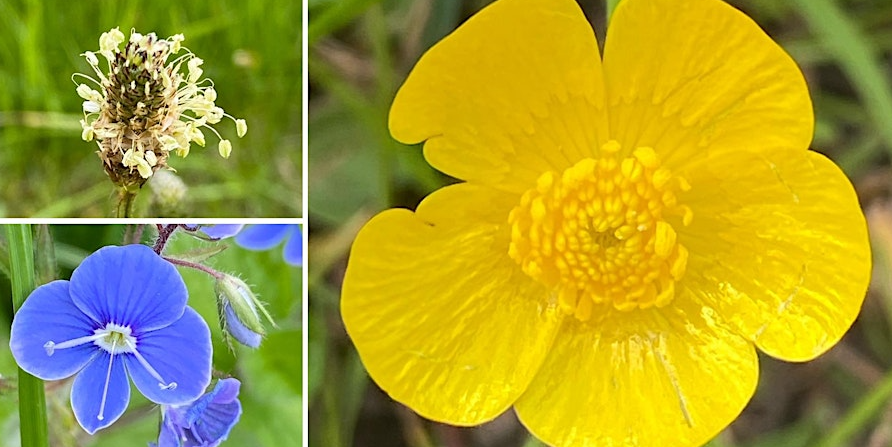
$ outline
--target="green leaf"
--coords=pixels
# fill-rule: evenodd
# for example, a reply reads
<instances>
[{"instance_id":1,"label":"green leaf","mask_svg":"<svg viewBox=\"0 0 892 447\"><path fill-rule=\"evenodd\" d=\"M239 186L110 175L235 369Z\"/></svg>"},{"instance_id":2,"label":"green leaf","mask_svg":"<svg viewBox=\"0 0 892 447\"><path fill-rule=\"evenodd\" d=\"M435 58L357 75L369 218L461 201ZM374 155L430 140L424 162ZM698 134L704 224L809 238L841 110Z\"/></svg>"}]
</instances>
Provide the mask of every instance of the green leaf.
<instances>
[{"instance_id":1,"label":"green leaf","mask_svg":"<svg viewBox=\"0 0 892 447\"><path fill-rule=\"evenodd\" d=\"M19 369L18 374L19 406L21 441L23 447L48 447L47 413L43 381ZM11 225L6 226L6 231L9 248L14 309L18 311L35 287L34 250L31 229L30 225Z\"/></svg>"}]
</instances>

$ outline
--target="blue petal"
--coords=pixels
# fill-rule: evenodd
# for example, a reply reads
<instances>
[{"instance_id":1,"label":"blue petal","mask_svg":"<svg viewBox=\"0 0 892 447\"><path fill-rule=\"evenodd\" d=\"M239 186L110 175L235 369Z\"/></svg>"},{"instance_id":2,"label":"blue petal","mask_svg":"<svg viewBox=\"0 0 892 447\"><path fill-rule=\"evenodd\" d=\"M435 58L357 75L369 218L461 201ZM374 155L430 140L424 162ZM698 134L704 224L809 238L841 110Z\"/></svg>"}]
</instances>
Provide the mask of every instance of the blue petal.
<instances>
[{"instance_id":1,"label":"blue petal","mask_svg":"<svg viewBox=\"0 0 892 447\"><path fill-rule=\"evenodd\" d=\"M102 248L89 256L72 273L70 292L75 304L85 313L103 325L111 323L130 327L134 332L144 332L162 328L176 321L183 313L188 296L185 284L173 265L164 260L149 247L141 245L130 245L122 247L111 246Z\"/></svg>"},{"instance_id":2,"label":"blue petal","mask_svg":"<svg viewBox=\"0 0 892 447\"><path fill-rule=\"evenodd\" d=\"M227 403L209 405L202 414L200 419L191 427L191 437L196 440L202 442L202 444L195 444L210 447L216 447L227 438L230 431L238 421L242 412L240 403L237 399Z\"/></svg>"},{"instance_id":3,"label":"blue petal","mask_svg":"<svg viewBox=\"0 0 892 447\"><path fill-rule=\"evenodd\" d=\"M163 414L158 447L215 447L225 440L232 428L237 422L241 414L241 405L237 399L241 382L233 378L219 380L213 390L207 393L189 405L181 406L164 406L162 410Z\"/></svg>"},{"instance_id":4,"label":"blue petal","mask_svg":"<svg viewBox=\"0 0 892 447\"><path fill-rule=\"evenodd\" d=\"M57 343L93 335L98 325L76 307L69 294L69 281L55 281L37 288L30 295L16 314L12 323L10 338L10 349L19 366L29 373L44 380L59 380L70 376L79 371L97 354L100 349L92 342L69 348L55 350L53 355L48 355L44 345L49 341Z\"/></svg>"},{"instance_id":5,"label":"blue petal","mask_svg":"<svg viewBox=\"0 0 892 447\"><path fill-rule=\"evenodd\" d=\"M218 380L213 390L205 394L195 401L186 407L178 409L176 414L180 416L178 424L191 428L197 424L208 409L219 405L228 404L236 400L240 389L240 381L232 378Z\"/></svg>"},{"instance_id":6,"label":"blue petal","mask_svg":"<svg viewBox=\"0 0 892 447\"><path fill-rule=\"evenodd\" d=\"M284 259L289 265L300 266L303 264L303 243L300 225L294 225L294 233L289 238L284 248Z\"/></svg>"},{"instance_id":7,"label":"blue petal","mask_svg":"<svg viewBox=\"0 0 892 447\"><path fill-rule=\"evenodd\" d=\"M170 417L172 410L165 406L162 410L162 422L159 435L157 447L181 447L182 445L179 439L180 437L176 430L181 430L180 426L173 422Z\"/></svg>"},{"instance_id":8,"label":"blue petal","mask_svg":"<svg viewBox=\"0 0 892 447\"><path fill-rule=\"evenodd\" d=\"M229 303L227 302L223 304L224 310L224 316L226 328L230 335L234 337L237 341L246 346L253 348L259 347L262 339L261 335L249 329L240 321Z\"/></svg>"},{"instance_id":9,"label":"blue petal","mask_svg":"<svg viewBox=\"0 0 892 447\"><path fill-rule=\"evenodd\" d=\"M239 233L245 225L242 224L218 224L214 225L201 225L201 231L213 239L221 239L231 237Z\"/></svg>"},{"instance_id":10,"label":"blue petal","mask_svg":"<svg viewBox=\"0 0 892 447\"><path fill-rule=\"evenodd\" d=\"M156 378L140 363L135 355L129 354L124 356L128 371L138 389L150 400L156 403L170 405L188 403L200 397L210 383L212 349L209 328L203 319L192 309L187 307L181 318L169 326L155 331L134 334L137 340L136 349L166 383L176 382L176 388L163 389Z\"/></svg>"},{"instance_id":11,"label":"blue petal","mask_svg":"<svg viewBox=\"0 0 892 447\"><path fill-rule=\"evenodd\" d=\"M261 224L257 225L251 225L247 227L238 234L235 239L237 244L245 248L255 250L265 250L276 246L284 239L291 229L290 225L278 224Z\"/></svg>"},{"instance_id":12,"label":"blue petal","mask_svg":"<svg viewBox=\"0 0 892 447\"><path fill-rule=\"evenodd\" d=\"M108 372L109 360L111 356L103 350L74 380L71 392L71 403L77 420L84 430L91 434L112 424L123 414L127 407L130 397L130 388L122 360L127 356L119 354L114 356L110 376ZM108 387L103 414L103 419L98 419L107 375L108 375Z\"/></svg>"},{"instance_id":13,"label":"blue petal","mask_svg":"<svg viewBox=\"0 0 892 447\"><path fill-rule=\"evenodd\" d=\"M218 381L213 391L207 394L211 397L212 403L218 404L231 402L237 399L240 389L241 382L237 379L233 378L226 378Z\"/></svg>"}]
</instances>

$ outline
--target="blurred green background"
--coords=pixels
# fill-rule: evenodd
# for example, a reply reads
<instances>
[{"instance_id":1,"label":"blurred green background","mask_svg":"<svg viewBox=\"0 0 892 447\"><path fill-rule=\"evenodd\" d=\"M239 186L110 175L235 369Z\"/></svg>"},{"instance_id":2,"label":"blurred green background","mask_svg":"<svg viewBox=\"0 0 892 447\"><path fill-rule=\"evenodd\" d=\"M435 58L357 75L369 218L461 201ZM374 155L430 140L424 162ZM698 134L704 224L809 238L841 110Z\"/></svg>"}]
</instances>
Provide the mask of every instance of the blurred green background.
<instances>
[{"instance_id":1,"label":"blurred green background","mask_svg":"<svg viewBox=\"0 0 892 447\"><path fill-rule=\"evenodd\" d=\"M433 170L424 161L419 147L405 147L389 138L386 116L395 92L421 54L489 0L309 0L309 127L310 246L309 365L310 446L345 446L408 447L537 446L510 411L494 421L477 428L457 428L429 422L393 401L369 380L343 327L338 310L339 291L350 245L358 229L375 213L392 206L415 208L422 197L452 180ZM729 0L731 4L746 12L792 55L806 75L813 98L817 124L812 148L831 156L853 180L869 220L875 257L875 274L861 316L842 343L817 360L802 364L784 363L762 355L760 387L744 413L711 443L710 447L892 446L892 274L892 173L889 166L892 141L892 2L885 0ZM602 42L605 35L605 1L579 0Z\"/></svg>"},{"instance_id":2,"label":"blurred green background","mask_svg":"<svg viewBox=\"0 0 892 447\"><path fill-rule=\"evenodd\" d=\"M234 353L223 341L218 322L213 279L204 272L182 267L178 268L186 283L190 294L189 304L204 317L211 329L214 351L214 370L242 380L240 395L243 411L240 422L235 426L223 446L256 447L300 446L302 437L302 341L301 312L302 280L301 269L283 263L281 246L267 251L248 251L230 242L206 242L177 231L163 253L170 256L219 243L229 245L224 251L205 263L216 270L240 276L265 303L279 327L274 329L267 325L268 334L258 349L253 350L234 343ZM50 442L51 447L88 447L146 446L148 441L157 441L160 410L132 387L130 406L120 420L91 437L77 424L70 407L69 396L72 379L46 383ZM0 227L0 318L0 446L19 447L18 401L16 387L17 368L9 350L9 331L12 315L4 227ZM73 269L90 253L105 245L122 245L126 226L86 225L60 225L50 227L60 279L68 279ZM153 226L147 226L143 237L144 243L151 244L156 233Z\"/></svg>"},{"instance_id":3,"label":"blurred green background","mask_svg":"<svg viewBox=\"0 0 892 447\"><path fill-rule=\"evenodd\" d=\"M142 33L155 32L160 38L179 33L185 34L184 45L205 61L203 74L214 81L218 95L217 105L235 117L247 119L249 133L240 140L230 119L215 126L233 145L232 157L226 161L217 154L217 138L207 131L207 148L194 147L187 158L172 157L170 162L190 189L184 214L193 217L302 217L301 86L301 2L289 0L237 1L138 0L123 2L90 0L73 2L32 0L2 0L0 6L0 217L108 217L112 213L115 196L98 158L96 143L80 140L81 102L70 77L75 71L94 76L81 53L98 50L99 35L118 25L127 36L131 27ZM148 211L149 181L136 204L144 216Z\"/></svg>"}]
</instances>

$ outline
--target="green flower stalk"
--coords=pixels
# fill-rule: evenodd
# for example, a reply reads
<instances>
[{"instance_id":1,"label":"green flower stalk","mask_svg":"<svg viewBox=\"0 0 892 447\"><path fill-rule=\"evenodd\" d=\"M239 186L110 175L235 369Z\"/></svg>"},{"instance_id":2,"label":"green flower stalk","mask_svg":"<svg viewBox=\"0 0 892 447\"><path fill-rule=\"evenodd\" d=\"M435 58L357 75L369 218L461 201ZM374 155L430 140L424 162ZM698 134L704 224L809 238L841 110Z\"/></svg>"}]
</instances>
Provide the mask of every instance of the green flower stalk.
<instances>
[{"instance_id":1,"label":"green flower stalk","mask_svg":"<svg viewBox=\"0 0 892 447\"><path fill-rule=\"evenodd\" d=\"M125 194L134 194L158 169L169 169L168 160L171 152L182 157L188 156L192 142L205 147L205 137L202 129L208 129L219 138L218 151L222 157L228 158L232 148L230 141L223 139L212 126L226 117L236 122L237 136L241 137L248 131L244 119L236 119L214 104L217 94L210 79L201 77L203 60L181 45L184 39L182 33L160 40L153 32L145 35L133 31L121 51L125 36L117 27L101 35L99 54L107 60L107 71L100 69L97 54L89 50L83 54L97 78L78 73L74 75L96 84L78 83L77 92L83 99L82 138L86 141L96 141L99 148L98 154L110 179ZM170 56L185 52L168 62Z\"/></svg>"}]
</instances>

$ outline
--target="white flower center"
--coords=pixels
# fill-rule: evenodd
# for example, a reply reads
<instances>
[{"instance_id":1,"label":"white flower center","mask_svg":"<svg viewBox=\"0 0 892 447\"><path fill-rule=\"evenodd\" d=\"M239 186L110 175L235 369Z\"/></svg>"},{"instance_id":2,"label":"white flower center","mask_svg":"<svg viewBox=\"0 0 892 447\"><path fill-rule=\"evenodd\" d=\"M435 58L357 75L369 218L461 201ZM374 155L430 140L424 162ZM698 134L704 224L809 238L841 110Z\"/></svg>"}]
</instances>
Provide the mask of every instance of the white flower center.
<instances>
[{"instance_id":1,"label":"white flower center","mask_svg":"<svg viewBox=\"0 0 892 447\"><path fill-rule=\"evenodd\" d=\"M109 362L104 385L99 412L96 418L103 421L105 405L112 368L116 355L123 354L132 354L151 376L156 379L161 389L174 389L178 386L176 382L167 383L161 376L148 362L137 349L137 338L132 335L131 327L108 322L105 327L95 329L93 335L81 337L58 343L47 341L44 346L48 356L52 356L56 350L79 346L90 342L109 353Z\"/></svg>"}]
</instances>

